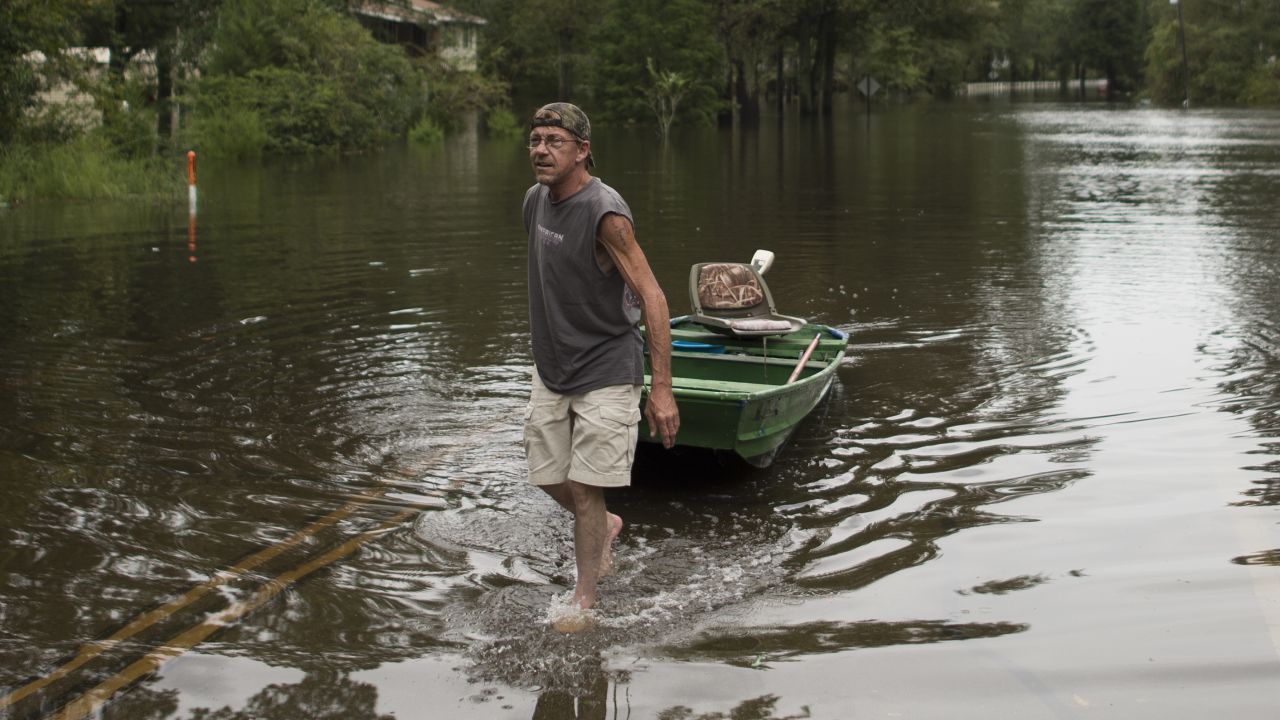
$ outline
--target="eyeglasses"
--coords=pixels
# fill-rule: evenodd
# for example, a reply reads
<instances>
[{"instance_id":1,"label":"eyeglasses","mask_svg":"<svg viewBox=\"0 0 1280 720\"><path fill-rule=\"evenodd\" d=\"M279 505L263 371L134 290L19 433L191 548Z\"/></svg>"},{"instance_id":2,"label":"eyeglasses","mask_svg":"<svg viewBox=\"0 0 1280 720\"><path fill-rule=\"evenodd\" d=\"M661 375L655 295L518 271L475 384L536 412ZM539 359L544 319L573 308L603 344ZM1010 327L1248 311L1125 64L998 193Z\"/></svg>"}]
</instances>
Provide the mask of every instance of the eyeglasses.
<instances>
[{"instance_id":1,"label":"eyeglasses","mask_svg":"<svg viewBox=\"0 0 1280 720\"><path fill-rule=\"evenodd\" d=\"M527 147L531 150L536 149L539 145L544 143L549 150L559 150L566 142L580 142L575 139L554 135L541 136L537 135L532 135L528 137Z\"/></svg>"}]
</instances>

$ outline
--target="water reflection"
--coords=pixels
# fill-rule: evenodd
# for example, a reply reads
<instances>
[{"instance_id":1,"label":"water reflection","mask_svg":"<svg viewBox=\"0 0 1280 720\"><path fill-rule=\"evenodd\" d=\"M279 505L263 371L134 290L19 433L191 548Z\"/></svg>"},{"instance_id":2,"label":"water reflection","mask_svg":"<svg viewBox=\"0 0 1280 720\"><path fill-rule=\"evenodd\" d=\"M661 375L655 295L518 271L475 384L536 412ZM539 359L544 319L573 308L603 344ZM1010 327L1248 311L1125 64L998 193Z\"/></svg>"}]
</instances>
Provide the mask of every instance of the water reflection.
<instances>
[{"instance_id":1,"label":"water reflection","mask_svg":"<svg viewBox=\"0 0 1280 720\"><path fill-rule=\"evenodd\" d=\"M564 690L554 689L546 690L540 693L531 720L604 720L610 717L610 706L608 693L610 686L609 678L603 673L598 673L592 681L590 690L586 694L577 695ZM611 717L617 717L616 711Z\"/></svg>"},{"instance_id":2,"label":"water reflection","mask_svg":"<svg viewBox=\"0 0 1280 720\"><path fill-rule=\"evenodd\" d=\"M801 713L778 716L775 709L780 697L773 695L766 695L743 701L729 710L727 714L722 712L714 712L694 714L694 710L682 705L674 706L663 710L656 715L657 720L717 720L728 717L734 720L795 720L812 717L807 707L803 708Z\"/></svg>"},{"instance_id":3,"label":"water reflection","mask_svg":"<svg viewBox=\"0 0 1280 720\"><path fill-rule=\"evenodd\" d=\"M370 684L351 681L344 673L331 670L311 673L298 683L269 685L250 697L242 709L223 708L195 708L189 716L190 720L295 720L299 718L313 718L317 720L392 720L395 716L376 712L377 689ZM156 692L142 689L131 693L106 708L102 715L105 720L147 720L173 717L177 710L177 691Z\"/></svg>"},{"instance_id":4,"label":"water reflection","mask_svg":"<svg viewBox=\"0 0 1280 720\"><path fill-rule=\"evenodd\" d=\"M864 621L851 623L820 622L777 628L742 628L706 633L694 643L671 649L679 656L688 659L715 659L746 667L767 667L769 663L797 660L811 654L839 652L850 649L919 644L994 637L1027 631L1029 625L1003 622L991 623L952 623L943 621L887 622Z\"/></svg>"}]
</instances>

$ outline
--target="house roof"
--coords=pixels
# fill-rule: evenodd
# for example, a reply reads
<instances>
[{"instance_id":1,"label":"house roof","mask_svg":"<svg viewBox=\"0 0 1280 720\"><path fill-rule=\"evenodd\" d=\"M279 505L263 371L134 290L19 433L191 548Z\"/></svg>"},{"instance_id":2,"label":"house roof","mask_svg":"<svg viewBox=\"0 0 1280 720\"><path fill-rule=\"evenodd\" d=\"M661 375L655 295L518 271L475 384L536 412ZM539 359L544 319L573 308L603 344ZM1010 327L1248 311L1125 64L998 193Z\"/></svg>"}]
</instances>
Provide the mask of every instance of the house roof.
<instances>
[{"instance_id":1,"label":"house roof","mask_svg":"<svg viewBox=\"0 0 1280 720\"><path fill-rule=\"evenodd\" d=\"M428 0L364 0L364 2L353 6L353 12L370 17L375 17L396 22L407 22L432 25L449 24L485 25L488 21L479 17L451 9L439 3Z\"/></svg>"}]
</instances>

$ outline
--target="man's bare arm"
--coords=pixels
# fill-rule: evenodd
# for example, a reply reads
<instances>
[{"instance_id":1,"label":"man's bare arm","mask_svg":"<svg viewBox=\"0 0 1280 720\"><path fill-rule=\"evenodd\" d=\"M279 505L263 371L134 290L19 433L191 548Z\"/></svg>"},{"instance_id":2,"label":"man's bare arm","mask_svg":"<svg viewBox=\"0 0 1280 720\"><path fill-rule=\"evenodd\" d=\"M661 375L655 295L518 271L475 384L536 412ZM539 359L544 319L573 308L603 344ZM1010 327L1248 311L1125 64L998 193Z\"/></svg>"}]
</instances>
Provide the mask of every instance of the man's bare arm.
<instances>
[{"instance_id":1,"label":"man's bare arm","mask_svg":"<svg viewBox=\"0 0 1280 720\"><path fill-rule=\"evenodd\" d=\"M670 321L666 299L643 253L635 239L631 224L624 216L610 213L601 221L596 239L605 249L626 283L640 299L649 352L652 379L649 398L644 411L651 435L660 434L664 447L673 447L679 426L679 415L672 391Z\"/></svg>"}]
</instances>

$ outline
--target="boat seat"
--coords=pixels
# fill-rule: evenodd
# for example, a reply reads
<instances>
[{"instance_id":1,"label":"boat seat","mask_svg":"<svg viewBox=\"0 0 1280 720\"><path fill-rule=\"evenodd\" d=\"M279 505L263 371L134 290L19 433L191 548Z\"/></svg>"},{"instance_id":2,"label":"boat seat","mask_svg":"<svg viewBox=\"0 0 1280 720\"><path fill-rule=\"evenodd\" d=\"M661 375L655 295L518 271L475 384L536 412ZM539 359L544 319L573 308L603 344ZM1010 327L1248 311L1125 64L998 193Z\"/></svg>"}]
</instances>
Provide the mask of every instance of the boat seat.
<instances>
[{"instance_id":1,"label":"boat seat","mask_svg":"<svg viewBox=\"0 0 1280 720\"><path fill-rule=\"evenodd\" d=\"M691 269L689 285L690 302L694 312L687 319L709 328L739 336L766 336L787 334L799 330L806 324L806 320L779 314L763 277L750 264L715 262L694 264Z\"/></svg>"}]
</instances>

